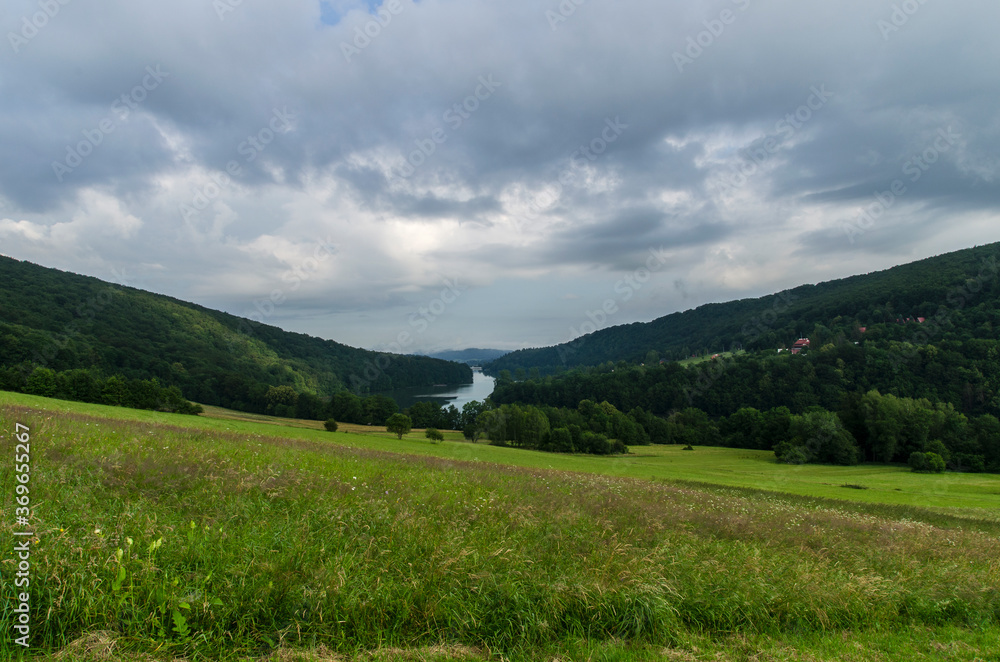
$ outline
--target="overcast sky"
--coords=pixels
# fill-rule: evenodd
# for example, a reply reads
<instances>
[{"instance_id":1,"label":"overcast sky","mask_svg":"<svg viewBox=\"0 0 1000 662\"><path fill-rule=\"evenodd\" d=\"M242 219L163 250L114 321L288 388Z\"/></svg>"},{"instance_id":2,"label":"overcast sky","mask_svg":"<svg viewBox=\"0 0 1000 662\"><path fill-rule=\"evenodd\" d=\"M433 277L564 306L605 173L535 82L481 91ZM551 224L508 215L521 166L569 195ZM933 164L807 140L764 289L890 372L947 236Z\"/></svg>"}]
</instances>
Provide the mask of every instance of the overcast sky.
<instances>
[{"instance_id":1,"label":"overcast sky","mask_svg":"<svg viewBox=\"0 0 1000 662\"><path fill-rule=\"evenodd\" d=\"M655 319L670 312L865 272L1000 239L1000 39L1000 4L992 0L838 0L611 1L353 0L148 0L6 0L0 10L0 254L165 294L355 346L384 349L409 332L404 351L471 347L519 348L567 342L591 316L602 326Z\"/></svg>"}]
</instances>

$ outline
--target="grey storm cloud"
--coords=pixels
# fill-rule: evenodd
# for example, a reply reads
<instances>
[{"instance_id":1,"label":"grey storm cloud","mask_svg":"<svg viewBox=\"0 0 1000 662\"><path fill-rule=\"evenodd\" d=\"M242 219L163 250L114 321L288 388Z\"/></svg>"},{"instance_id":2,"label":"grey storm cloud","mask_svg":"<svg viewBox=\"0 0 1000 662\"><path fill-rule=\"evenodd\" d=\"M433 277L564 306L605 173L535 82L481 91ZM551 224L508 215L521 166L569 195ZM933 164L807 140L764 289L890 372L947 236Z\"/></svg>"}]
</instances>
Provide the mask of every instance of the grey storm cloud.
<instances>
[{"instance_id":1,"label":"grey storm cloud","mask_svg":"<svg viewBox=\"0 0 1000 662\"><path fill-rule=\"evenodd\" d=\"M542 324L534 337L523 330L545 315L577 317L588 290L602 291L653 246L674 252L668 275L635 298L628 319L652 319L692 300L722 300L852 274L998 238L1000 138L997 24L1000 6L986 0L806 3L789 0L720 0L688 3L441 0L245 2L186 0L170 3L12 0L0 12L0 253L110 279L112 271L131 273L143 287L241 313L277 289L287 288L287 304L274 316L286 327L364 346L372 324L398 319L433 294L445 272L463 275L479 321L493 308L499 321L487 333L543 344L564 341L563 323ZM847 231L898 180L906 187L861 233ZM433 329L477 343L475 331L461 332L460 306L452 319L428 330L427 343L441 344ZM309 259L319 241L335 241L340 251L315 265ZM514 293L531 290L530 308ZM302 274L292 291L288 273Z\"/></svg>"}]
</instances>

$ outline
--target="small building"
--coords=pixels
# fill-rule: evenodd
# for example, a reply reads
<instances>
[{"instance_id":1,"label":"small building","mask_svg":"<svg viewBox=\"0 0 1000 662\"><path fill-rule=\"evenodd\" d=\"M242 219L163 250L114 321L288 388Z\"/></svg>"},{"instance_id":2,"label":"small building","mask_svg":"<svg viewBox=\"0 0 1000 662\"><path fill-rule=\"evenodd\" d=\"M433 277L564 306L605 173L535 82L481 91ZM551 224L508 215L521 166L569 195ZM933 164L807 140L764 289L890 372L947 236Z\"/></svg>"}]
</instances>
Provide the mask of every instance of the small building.
<instances>
[{"instance_id":1,"label":"small building","mask_svg":"<svg viewBox=\"0 0 1000 662\"><path fill-rule=\"evenodd\" d=\"M797 354L801 353L804 349L808 349L810 345L810 340L807 338L801 338L794 342L790 351L793 354Z\"/></svg>"}]
</instances>

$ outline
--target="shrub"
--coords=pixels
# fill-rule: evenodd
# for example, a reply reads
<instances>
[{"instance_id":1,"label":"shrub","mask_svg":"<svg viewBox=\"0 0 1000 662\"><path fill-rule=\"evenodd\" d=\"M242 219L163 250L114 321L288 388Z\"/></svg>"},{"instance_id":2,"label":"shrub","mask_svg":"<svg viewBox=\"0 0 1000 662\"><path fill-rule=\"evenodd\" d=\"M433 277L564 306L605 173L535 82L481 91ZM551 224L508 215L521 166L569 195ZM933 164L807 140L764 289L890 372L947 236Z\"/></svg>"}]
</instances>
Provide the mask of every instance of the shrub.
<instances>
[{"instance_id":1,"label":"shrub","mask_svg":"<svg viewBox=\"0 0 1000 662\"><path fill-rule=\"evenodd\" d=\"M927 457L928 471L934 473L941 473L945 471L946 464L943 458L936 453L929 452L925 454Z\"/></svg>"},{"instance_id":2,"label":"shrub","mask_svg":"<svg viewBox=\"0 0 1000 662\"><path fill-rule=\"evenodd\" d=\"M462 430L464 439L474 442L477 442L480 435L481 435L481 431L475 421L464 424Z\"/></svg>"},{"instance_id":3,"label":"shrub","mask_svg":"<svg viewBox=\"0 0 1000 662\"><path fill-rule=\"evenodd\" d=\"M180 414L191 415L198 415L204 412L202 405L185 401L177 406L176 412Z\"/></svg>"},{"instance_id":4,"label":"shrub","mask_svg":"<svg viewBox=\"0 0 1000 662\"><path fill-rule=\"evenodd\" d=\"M604 434L586 431L582 433L581 439L580 450L589 453L599 455L610 455L613 451L613 445Z\"/></svg>"},{"instance_id":5,"label":"shrub","mask_svg":"<svg viewBox=\"0 0 1000 662\"><path fill-rule=\"evenodd\" d=\"M688 451L692 451L694 450L693 446L689 445L687 445L681 450Z\"/></svg>"},{"instance_id":6,"label":"shrub","mask_svg":"<svg viewBox=\"0 0 1000 662\"><path fill-rule=\"evenodd\" d=\"M444 437L442 433L437 429L433 427L428 427L425 432L425 437L433 441L443 441Z\"/></svg>"},{"instance_id":7,"label":"shrub","mask_svg":"<svg viewBox=\"0 0 1000 662\"><path fill-rule=\"evenodd\" d=\"M398 439L401 439L403 435L408 434L412 428L412 423L410 418L404 414L396 413L390 416L386 422L386 427L387 431L396 434Z\"/></svg>"},{"instance_id":8,"label":"shrub","mask_svg":"<svg viewBox=\"0 0 1000 662\"><path fill-rule=\"evenodd\" d=\"M932 473L941 473L945 470L946 464L944 460L939 454L931 452L924 453L918 451L911 453L908 463L913 472Z\"/></svg>"},{"instance_id":9,"label":"shrub","mask_svg":"<svg viewBox=\"0 0 1000 662\"><path fill-rule=\"evenodd\" d=\"M793 445L789 442L782 442L775 446L775 454L778 461L783 463L799 465L807 463L810 459L803 447Z\"/></svg>"},{"instance_id":10,"label":"shrub","mask_svg":"<svg viewBox=\"0 0 1000 662\"><path fill-rule=\"evenodd\" d=\"M986 471L985 459L983 455L970 454L966 453L954 453L949 464L957 471L979 473Z\"/></svg>"},{"instance_id":11,"label":"shrub","mask_svg":"<svg viewBox=\"0 0 1000 662\"><path fill-rule=\"evenodd\" d=\"M330 418L325 421L324 426L327 431L332 432L336 432L338 429L338 423L334 418Z\"/></svg>"},{"instance_id":12,"label":"shrub","mask_svg":"<svg viewBox=\"0 0 1000 662\"><path fill-rule=\"evenodd\" d=\"M927 472L927 453L916 451L909 456L908 464L913 472Z\"/></svg>"},{"instance_id":13,"label":"shrub","mask_svg":"<svg viewBox=\"0 0 1000 662\"><path fill-rule=\"evenodd\" d=\"M940 456L946 463L951 459L951 454L945 445L941 440L931 440L926 443L924 447L924 451L930 453L934 453Z\"/></svg>"},{"instance_id":14,"label":"shrub","mask_svg":"<svg viewBox=\"0 0 1000 662\"><path fill-rule=\"evenodd\" d=\"M296 414L295 406L283 404L275 404L272 409L272 415L281 418L294 418Z\"/></svg>"}]
</instances>

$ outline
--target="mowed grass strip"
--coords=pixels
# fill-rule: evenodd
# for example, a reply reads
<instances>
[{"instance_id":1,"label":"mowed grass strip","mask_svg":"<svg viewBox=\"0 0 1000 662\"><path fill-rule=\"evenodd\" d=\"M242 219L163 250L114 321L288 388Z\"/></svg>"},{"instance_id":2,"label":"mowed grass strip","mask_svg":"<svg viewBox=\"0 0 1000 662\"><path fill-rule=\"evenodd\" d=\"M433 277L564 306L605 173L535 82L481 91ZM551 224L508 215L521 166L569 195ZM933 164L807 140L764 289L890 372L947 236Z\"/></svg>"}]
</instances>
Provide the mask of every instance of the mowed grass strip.
<instances>
[{"instance_id":1,"label":"mowed grass strip","mask_svg":"<svg viewBox=\"0 0 1000 662\"><path fill-rule=\"evenodd\" d=\"M739 635L769 637L908 628L997 628L1000 615L1000 572L995 531L951 528L837 507L799 503L778 495L411 455L342 446L321 439L283 438L252 429L204 430L199 419L134 415L116 418L19 406L0 407L1 429L27 424L32 431L32 492L38 541L33 551L32 602L37 646L55 651L91 632L112 632L120 651L213 659L260 656L281 647L325 648L337 653L456 645L511 659L532 659L576 641L676 646L693 636L716 638ZM10 472L4 472L3 493L14 494ZM4 507L3 528L13 533L13 519ZM11 436L4 435L3 453L14 454Z\"/></svg>"}]
</instances>

